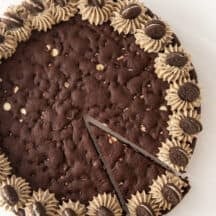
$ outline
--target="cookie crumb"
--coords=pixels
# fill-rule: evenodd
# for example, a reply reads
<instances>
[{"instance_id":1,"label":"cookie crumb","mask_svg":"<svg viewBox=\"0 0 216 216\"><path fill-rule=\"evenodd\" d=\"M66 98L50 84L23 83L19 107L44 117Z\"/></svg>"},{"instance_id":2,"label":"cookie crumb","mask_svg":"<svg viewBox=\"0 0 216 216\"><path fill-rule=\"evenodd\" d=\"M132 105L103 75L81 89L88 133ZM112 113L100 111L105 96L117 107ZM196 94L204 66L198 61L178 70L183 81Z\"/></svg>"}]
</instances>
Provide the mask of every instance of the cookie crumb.
<instances>
[{"instance_id":1,"label":"cookie crumb","mask_svg":"<svg viewBox=\"0 0 216 216\"><path fill-rule=\"evenodd\" d=\"M124 59L124 56L123 55L119 57L118 56L117 61L123 60L121 59Z\"/></svg>"},{"instance_id":2,"label":"cookie crumb","mask_svg":"<svg viewBox=\"0 0 216 216\"><path fill-rule=\"evenodd\" d=\"M161 129L160 134L161 135L165 134L164 133Z\"/></svg>"},{"instance_id":3,"label":"cookie crumb","mask_svg":"<svg viewBox=\"0 0 216 216\"><path fill-rule=\"evenodd\" d=\"M3 80L4 79L0 78L0 82L3 82Z\"/></svg>"},{"instance_id":4,"label":"cookie crumb","mask_svg":"<svg viewBox=\"0 0 216 216\"><path fill-rule=\"evenodd\" d=\"M64 85L65 88L69 88L70 86L71 85L67 82L65 82Z\"/></svg>"},{"instance_id":5,"label":"cookie crumb","mask_svg":"<svg viewBox=\"0 0 216 216\"><path fill-rule=\"evenodd\" d=\"M10 103L9 102L5 102L3 105L3 110L6 111L10 111L12 107Z\"/></svg>"},{"instance_id":6,"label":"cookie crumb","mask_svg":"<svg viewBox=\"0 0 216 216\"><path fill-rule=\"evenodd\" d=\"M98 71L102 71L106 68L105 67L103 64L97 64L96 66L96 70Z\"/></svg>"},{"instance_id":7,"label":"cookie crumb","mask_svg":"<svg viewBox=\"0 0 216 216\"><path fill-rule=\"evenodd\" d=\"M54 47L51 51L51 56L53 57L57 57L59 54L59 50L55 48Z\"/></svg>"},{"instance_id":8,"label":"cookie crumb","mask_svg":"<svg viewBox=\"0 0 216 216\"><path fill-rule=\"evenodd\" d=\"M19 87L17 86L14 87L14 91L15 95L19 90Z\"/></svg>"},{"instance_id":9,"label":"cookie crumb","mask_svg":"<svg viewBox=\"0 0 216 216\"><path fill-rule=\"evenodd\" d=\"M21 108L20 110L21 114L26 115L27 114L27 110L25 108Z\"/></svg>"},{"instance_id":10,"label":"cookie crumb","mask_svg":"<svg viewBox=\"0 0 216 216\"><path fill-rule=\"evenodd\" d=\"M161 111L167 111L167 107L163 105L158 109Z\"/></svg>"},{"instance_id":11,"label":"cookie crumb","mask_svg":"<svg viewBox=\"0 0 216 216\"><path fill-rule=\"evenodd\" d=\"M18 121L22 123L23 121L23 119L18 119L20 120Z\"/></svg>"},{"instance_id":12,"label":"cookie crumb","mask_svg":"<svg viewBox=\"0 0 216 216\"><path fill-rule=\"evenodd\" d=\"M111 136L109 136L109 143L112 144L116 143L118 141L115 137Z\"/></svg>"},{"instance_id":13,"label":"cookie crumb","mask_svg":"<svg viewBox=\"0 0 216 216\"><path fill-rule=\"evenodd\" d=\"M51 45L49 44L47 44L46 47L49 52L51 49Z\"/></svg>"},{"instance_id":14,"label":"cookie crumb","mask_svg":"<svg viewBox=\"0 0 216 216\"><path fill-rule=\"evenodd\" d=\"M142 132L146 132L146 129L144 125L142 125L144 124L140 125L140 129Z\"/></svg>"},{"instance_id":15,"label":"cookie crumb","mask_svg":"<svg viewBox=\"0 0 216 216\"><path fill-rule=\"evenodd\" d=\"M123 112L125 112L129 110L129 108L127 107L123 109Z\"/></svg>"}]
</instances>

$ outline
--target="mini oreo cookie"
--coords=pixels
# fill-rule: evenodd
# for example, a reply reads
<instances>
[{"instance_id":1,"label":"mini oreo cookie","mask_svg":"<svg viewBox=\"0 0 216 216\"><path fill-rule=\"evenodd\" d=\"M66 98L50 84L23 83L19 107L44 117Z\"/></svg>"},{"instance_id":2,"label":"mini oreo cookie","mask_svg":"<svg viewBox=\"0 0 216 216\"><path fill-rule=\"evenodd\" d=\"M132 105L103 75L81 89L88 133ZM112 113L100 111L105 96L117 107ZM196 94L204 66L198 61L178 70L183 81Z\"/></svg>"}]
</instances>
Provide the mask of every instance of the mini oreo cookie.
<instances>
[{"instance_id":1,"label":"mini oreo cookie","mask_svg":"<svg viewBox=\"0 0 216 216\"><path fill-rule=\"evenodd\" d=\"M180 166L186 167L188 165L189 161L189 159L186 153L182 148L178 147L172 147L169 152L169 157L171 162L176 165L182 167Z\"/></svg>"},{"instance_id":2,"label":"mini oreo cookie","mask_svg":"<svg viewBox=\"0 0 216 216\"><path fill-rule=\"evenodd\" d=\"M124 19L134 19L138 17L141 13L142 12L142 8L137 4L131 4L129 5L125 8L122 10L121 14Z\"/></svg>"},{"instance_id":3,"label":"mini oreo cookie","mask_svg":"<svg viewBox=\"0 0 216 216\"><path fill-rule=\"evenodd\" d=\"M172 206L176 206L181 200L181 193L177 187L173 184L168 184L164 186L162 190L162 193L164 197L167 201L167 202L172 204Z\"/></svg>"},{"instance_id":4,"label":"mini oreo cookie","mask_svg":"<svg viewBox=\"0 0 216 216\"><path fill-rule=\"evenodd\" d=\"M188 57L186 56L182 53L179 53L176 52L168 54L166 61L167 64L171 66L178 67L180 68L185 66L186 65L188 61Z\"/></svg>"},{"instance_id":5,"label":"mini oreo cookie","mask_svg":"<svg viewBox=\"0 0 216 216\"><path fill-rule=\"evenodd\" d=\"M147 35L151 38L157 40L161 39L166 33L166 28L165 24L162 21L158 20L152 20L148 22L147 23L145 29L146 36Z\"/></svg>"},{"instance_id":6,"label":"mini oreo cookie","mask_svg":"<svg viewBox=\"0 0 216 216\"><path fill-rule=\"evenodd\" d=\"M178 94L181 99L185 101L192 102L199 98L200 94L200 90L198 86L193 83L189 82L186 83L181 86L180 87L178 91Z\"/></svg>"},{"instance_id":7,"label":"mini oreo cookie","mask_svg":"<svg viewBox=\"0 0 216 216\"><path fill-rule=\"evenodd\" d=\"M46 211L45 207L40 203L42 202L35 202L35 204L34 202L30 208L29 209L29 213L28 211L29 216L46 216Z\"/></svg>"},{"instance_id":8,"label":"mini oreo cookie","mask_svg":"<svg viewBox=\"0 0 216 216\"><path fill-rule=\"evenodd\" d=\"M189 117L181 119L180 124L180 126L184 132L190 135L194 135L202 131L202 124L197 120L193 118Z\"/></svg>"},{"instance_id":9,"label":"mini oreo cookie","mask_svg":"<svg viewBox=\"0 0 216 216\"><path fill-rule=\"evenodd\" d=\"M16 191L13 187L9 185L5 185L1 190L2 190L1 193L4 199L9 205L13 206L17 204L19 200L19 199L18 195Z\"/></svg>"},{"instance_id":10,"label":"mini oreo cookie","mask_svg":"<svg viewBox=\"0 0 216 216\"><path fill-rule=\"evenodd\" d=\"M150 207L144 204L140 205L136 208L136 215L139 216L155 216L155 214L151 209Z\"/></svg>"},{"instance_id":11,"label":"mini oreo cookie","mask_svg":"<svg viewBox=\"0 0 216 216\"><path fill-rule=\"evenodd\" d=\"M103 206L101 206L97 211L96 216L114 216L113 212L109 209Z\"/></svg>"}]
</instances>

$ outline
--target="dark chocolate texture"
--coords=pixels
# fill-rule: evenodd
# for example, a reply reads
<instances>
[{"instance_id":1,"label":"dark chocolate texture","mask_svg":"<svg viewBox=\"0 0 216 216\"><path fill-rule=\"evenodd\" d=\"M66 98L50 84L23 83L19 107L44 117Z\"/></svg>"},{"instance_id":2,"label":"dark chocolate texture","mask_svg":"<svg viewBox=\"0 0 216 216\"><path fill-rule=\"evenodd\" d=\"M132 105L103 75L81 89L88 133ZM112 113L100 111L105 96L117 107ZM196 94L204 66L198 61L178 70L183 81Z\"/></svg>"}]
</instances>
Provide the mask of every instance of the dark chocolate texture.
<instances>
[{"instance_id":1,"label":"dark chocolate texture","mask_svg":"<svg viewBox=\"0 0 216 216\"><path fill-rule=\"evenodd\" d=\"M167 124L168 116L171 112L168 106L168 111L160 111L160 107L166 104L164 97L168 84L158 79L154 71L154 60L157 55L145 53L135 44L133 35L125 36L115 33L109 23L97 27L81 21L81 17L77 16L69 21L58 25L46 33L41 33L34 31L30 40L25 43L20 44L14 56L0 65L0 77L4 80L0 84L0 107L6 102L10 102L12 109L8 112L0 109L0 146L7 155L12 165L14 173L25 178L35 190L39 188L48 189L56 194L59 200L71 199L80 201L87 204L90 199L99 193L108 192L113 192L113 188L109 181L83 121L83 115L88 114L107 124L112 129L154 155L157 153L161 142L168 138ZM125 196L135 192L138 186L149 183L158 174L148 163L143 165L147 175L136 173L123 188ZM59 50L59 55L55 57L51 56L51 51L47 50L47 45ZM96 70L97 64L103 64L105 69L101 71ZM135 182L136 187L130 188L129 182ZM26 109L26 114L21 113L22 108ZM145 126L145 133L140 129ZM119 173L119 177L123 178L123 174ZM14 92L17 86L19 91ZM176 39L172 43L178 43Z\"/></svg>"}]
</instances>

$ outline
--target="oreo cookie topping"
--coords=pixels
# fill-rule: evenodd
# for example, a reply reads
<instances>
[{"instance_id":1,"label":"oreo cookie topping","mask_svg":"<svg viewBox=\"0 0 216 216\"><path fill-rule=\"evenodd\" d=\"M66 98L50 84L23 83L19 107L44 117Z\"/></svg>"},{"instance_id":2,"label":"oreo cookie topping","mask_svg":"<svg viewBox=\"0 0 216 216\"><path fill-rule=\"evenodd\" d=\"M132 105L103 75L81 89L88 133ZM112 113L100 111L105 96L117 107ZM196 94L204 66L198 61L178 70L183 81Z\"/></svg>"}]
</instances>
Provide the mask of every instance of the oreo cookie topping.
<instances>
[{"instance_id":1,"label":"oreo cookie topping","mask_svg":"<svg viewBox=\"0 0 216 216\"><path fill-rule=\"evenodd\" d=\"M173 139L167 139L162 145L159 149L159 151L157 155L160 160L163 161L169 166L173 168L178 171L184 171L189 162L190 159L192 154L192 149L190 145L188 143L180 141Z\"/></svg>"},{"instance_id":2,"label":"oreo cookie topping","mask_svg":"<svg viewBox=\"0 0 216 216\"><path fill-rule=\"evenodd\" d=\"M2 20L6 25L7 31L9 34L16 38L17 41L20 42L28 40L30 38L32 29L29 21L27 18L29 14L27 10L24 6L20 5L16 7L10 7L5 13L7 17Z\"/></svg>"},{"instance_id":3,"label":"oreo cookie topping","mask_svg":"<svg viewBox=\"0 0 216 216\"><path fill-rule=\"evenodd\" d=\"M86 214L86 210L85 206L78 201L77 202L73 202L70 200L67 202L63 202L62 206L61 204L59 211L58 209L58 215L65 216L85 216Z\"/></svg>"},{"instance_id":4,"label":"oreo cookie topping","mask_svg":"<svg viewBox=\"0 0 216 216\"><path fill-rule=\"evenodd\" d=\"M151 187L151 191L150 193L155 200L156 203L164 210L169 210L175 206L181 201L184 188L185 187L187 187L187 183L186 183L180 179L181 178L175 176L170 173L166 173L168 174L160 176L156 179L158 180L154 180L152 185Z\"/></svg>"},{"instance_id":5,"label":"oreo cookie topping","mask_svg":"<svg viewBox=\"0 0 216 216\"><path fill-rule=\"evenodd\" d=\"M172 41L174 36L173 33L170 28L169 25L156 18L152 18L148 20L147 20L142 28L143 29L138 29L136 33L135 32L136 44L137 44L143 49L147 52L156 52L156 53L162 50L167 45L171 44Z\"/></svg>"},{"instance_id":6,"label":"oreo cookie topping","mask_svg":"<svg viewBox=\"0 0 216 216\"><path fill-rule=\"evenodd\" d=\"M200 94L200 91L197 85L191 82L186 82L188 83L184 83L184 85L180 86L179 91L178 89L178 94L181 99L185 101L191 102L195 101L199 98Z\"/></svg>"},{"instance_id":7,"label":"oreo cookie topping","mask_svg":"<svg viewBox=\"0 0 216 216\"><path fill-rule=\"evenodd\" d=\"M8 9L0 22L0 156L0 207L22 216L57 216L85 216L108 215L113 216L130 215L159 216L168 212L181 201L190 188L189 183L183 178L177 176L172 172L185 172L195 147L197 135L202 129L200 121L200 93L196 73L189 54L182 48L181 44L169 25L156 16L138 0L27 0L20 5Z\"/></svg>"},{"instance_id":8,"label":"oreo cookie topping","mask_svg":"<svg viewBox=\"0 0 216 216\"><path fill-rule=\"evenodd\" d=\"M196 83L196 81L188 79L181 82L176 82L172 83L166 93L166 97L165 98L167 102L168 105L170 105L173 111L180 110L178 111L185 110L190 110L194 108L199 108L201 103L200 102L200 92L199 88Z\"/></svg>"},{"instance_id":9,"label":"oreo cookie topping","mask_svg":"<svg viewBox=\"0 0 216 216\"><path fill-rule=\"evenodd\" d=\"M78 6L80 10L80 13L82 17L82 20L88 20L90 24L96 25L100 25L108 21L110 17L113 12L114 8L114 2L111 0L80 0L80 2Z\"/></svg>"},{"instance_id":10,"label":"oreo cookie topping","mask_svg":"<svg viewBox=\"0 0 216 216\"><path fill-rule=\"evenodd\" d=\"M117 196L115 196L111 194L107 194L103 193L105 194L100 194L96 197L94 197L92 201L89 202L88 211L87 210L87 215L92 216L121 216L122 214L122 210L120 205L116 197Z\"/></svg>"},{"instance_id":11,"label":"oreo cookie topping","mask_svg":"<svg viewBox=\"0 0 216 216\"><path fill-rule=\"evenodd\" d=\"M168 128L169 132L172 137L177 139L181 141L187 141L192 142L193 140L202 129L202 126L200 122L200 114L196 111L185 111L184 113L176 114L175 113L170 116L170 120L168 122Z\"/></svg>"},{"instance_id":12,"label":"oreo cookie topping","mask_svg":"<svg viewBox=\"0 0 216 216\"><path fill-rule=\"evenodd\" d=\"M147 195L144 190L142 193L138 192L134 195L131 196L131 199L128 200L128 207L130 215L145 216L156 216L160 215L160 211L158 207L155 203L151 195L149 194Z\"/></svg>"},{"instance_id":13,"label":"oreo cookie topping","mask_svg":"<svg viewBox=\"0 0 216 216\"><path fill-rule=\"evenodd\" d=\"M42 191L40 188L37 192L33 192L33 194L31 198L29 199L27 204L26 205L26 210L25 208L26 215L34 216L37 215L42 216L47 215L52 216L56 216L57 212L58 202L55 197L55 195L51 193L47 190L46 191Z\"/></svg>"},{"instance_id":14,"label":"oreo cookie topping","mask_svg":"<svg viewBox=\"0 0 216 216\"><path fill-rule=\"evenodd\" d=\"M114 30L118 31L119 33L123 33L127 34L131 33L135 33L137 29L139 29L149 17L146 13L147 9L137 0L127 0L123 1L117 1L116 6L116 8L111 19L111 25L113 26Z\"/></svg>"},{"instance_id":15,"label":"oreo cookie topping","mask_svg":"<svg viewBox=\"0 0 216 216\"><path fill-rule=\"evenodd\" d=\"M30 187L28 183L23 179L19 177L18 178L13 175L9 178L8 178L3 182L0 185L0 206L5 208L6 210L17 211L18 211L19 208L23 207L28 200L30 196Z\"/></svg>"}]
</instances>

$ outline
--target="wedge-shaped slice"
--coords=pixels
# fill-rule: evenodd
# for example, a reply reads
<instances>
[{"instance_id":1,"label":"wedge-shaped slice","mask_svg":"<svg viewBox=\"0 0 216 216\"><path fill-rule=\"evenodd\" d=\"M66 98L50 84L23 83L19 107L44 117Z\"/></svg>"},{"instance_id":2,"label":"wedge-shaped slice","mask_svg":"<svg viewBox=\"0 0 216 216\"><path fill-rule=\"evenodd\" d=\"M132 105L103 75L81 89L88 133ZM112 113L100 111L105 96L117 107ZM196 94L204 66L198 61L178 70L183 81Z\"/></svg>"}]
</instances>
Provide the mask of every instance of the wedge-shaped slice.
<instances>
[{"instance_id":1,"label":"wedge-shaped slice","mask_svg":"<svg viewBox=\"0 0 216 216\"><path fill-rule=\"evenodd\" d=\"M190 188L188 181L175 175L146 156L134 150L133 148L95 126L90 124L89 127L90 133L95 143L96 148L98 151L106 169L108 169L108 174L117 187L116 190L120 195L120 197L126 204L130 216L140 216L144 215L149 216L158 216L168 212L174 208L183 198Z\"/></svg>"}]
</instances>

